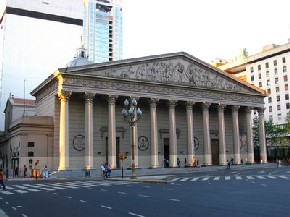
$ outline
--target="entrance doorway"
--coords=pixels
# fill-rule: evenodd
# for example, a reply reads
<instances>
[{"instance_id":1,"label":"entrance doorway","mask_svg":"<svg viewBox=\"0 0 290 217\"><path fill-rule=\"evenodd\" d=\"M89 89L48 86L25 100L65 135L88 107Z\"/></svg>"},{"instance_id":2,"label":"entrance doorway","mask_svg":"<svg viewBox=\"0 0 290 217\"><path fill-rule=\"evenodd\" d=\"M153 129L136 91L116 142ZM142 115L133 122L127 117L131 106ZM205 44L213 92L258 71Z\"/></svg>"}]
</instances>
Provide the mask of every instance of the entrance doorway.
<instances>
[{"instance_id":1,"label":"entrance doorway","mask_svg":"<svg viewBox=\"0 0 290 217\"><path fill-rule=\"evenodd\" d=\"M120 168L120 157L119 159L120 151L120 137L116 137L116 168ZM108 162L109 156L109 150L108 141L108 137L106 137L106 162Z\"/></svg>"},{"instance_id":2,"label":"entrance doorway","mask_svg":"<svg viewBox=\"0 0 290 217\"><path fill-rule=\"evenodd\" d=\"M211 143L212 155L212 165L219 165L219 140L217 139L211 139Z\"/></svg>"},{"instance_id":3,"label":"entrance doorway","mask_svg":"<svg viewBox=\"0 0 290 217\"><path fill-rule=\"evenodd\" d=\"M169 167L169 138L164 138L164 167Z\"/></svg>"}]
</instances>

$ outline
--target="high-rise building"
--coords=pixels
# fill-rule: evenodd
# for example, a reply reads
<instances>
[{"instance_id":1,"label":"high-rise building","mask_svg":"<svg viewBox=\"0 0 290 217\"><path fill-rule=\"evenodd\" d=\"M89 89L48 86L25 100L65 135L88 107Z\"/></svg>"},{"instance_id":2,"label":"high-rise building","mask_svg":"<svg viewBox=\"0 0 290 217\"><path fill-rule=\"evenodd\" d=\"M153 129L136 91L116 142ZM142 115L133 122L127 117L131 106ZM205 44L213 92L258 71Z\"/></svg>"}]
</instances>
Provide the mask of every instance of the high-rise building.
<instances>
[{"instance_id":1,"label":"high-rise building","mask_svg":"<svg viewBox=\"0 0 290 217\"><path fill-rule=\"evenodd\" d=\"M122 0L84 0L85 11L83 20L84 24L84 31L83 33L84 39L83 39L85 47L87 50L90 61L97 63L112 61L116 61L122 59Z\"/></svg>"},{"instance_id":2,"label":"high-rise building","mask_svg":"<svg viewBox=\"0 0 290 217\"><path fill-rule=\"evenodd\" d=\"M286 44L280 45L271 44L263 47L259 53L249 56L245 52L245 55L239 55L231 61L227 61L223 64L217 67L231 74L233 74L262 89L266 90L268 95L264 100L265 104L265 120L272 120L274 124L281 125L285 123L290 110L290 94L289 90L290 72L290 41Z\"/></svg>"},{"instance_id":3,"label":"high-rise building","mask_svg":"<svg viewBox=\"0 0 290 217\"><path fill-rule=\"evenodd\" d=\"M0 132L4 127L4 113L5 103L11 94L20 98L33 98L29 93L54 71L63 66L74 56L75 50L79 43L83 30L82 26L83 22L83 13L84 9L82 0L9 0L1 0L0 5L0 91L1 101Z\"/></svg>"}]
</instances>

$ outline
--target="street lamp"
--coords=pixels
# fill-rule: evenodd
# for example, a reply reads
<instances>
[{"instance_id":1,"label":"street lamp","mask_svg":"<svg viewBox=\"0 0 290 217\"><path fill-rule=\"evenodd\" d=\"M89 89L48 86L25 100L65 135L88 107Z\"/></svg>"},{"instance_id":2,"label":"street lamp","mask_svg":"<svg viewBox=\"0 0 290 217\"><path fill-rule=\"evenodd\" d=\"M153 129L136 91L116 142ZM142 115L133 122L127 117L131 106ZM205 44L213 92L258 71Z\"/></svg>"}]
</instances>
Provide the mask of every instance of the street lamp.
<instances>
[{"instance_id":1,"label":"street lamp","mask_svg":"<svg viewBox=\"0 0 290 217\"><path fill-rule=\"evenodd\" d=\"M122 115L123 115L125 121L128 122L131 127L132 131L132 172L131 179L135 179L137 178L136 176L135 157L136 137L136 124L140 119L142 115L142 112L140 108L136 108L138 104L136 99L130 97L128 101L128 99L125 99L124 103L124 107L122 111Z\"/></svg>"}]
</instances>

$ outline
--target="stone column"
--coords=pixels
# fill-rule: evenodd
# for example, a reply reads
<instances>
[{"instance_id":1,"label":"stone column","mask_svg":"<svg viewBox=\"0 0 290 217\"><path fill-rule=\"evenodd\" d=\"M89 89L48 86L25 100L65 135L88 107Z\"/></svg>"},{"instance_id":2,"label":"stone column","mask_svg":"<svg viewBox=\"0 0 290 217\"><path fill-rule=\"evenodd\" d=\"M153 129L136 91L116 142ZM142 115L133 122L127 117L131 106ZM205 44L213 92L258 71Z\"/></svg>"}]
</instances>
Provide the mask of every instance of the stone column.
<instances>
[{"instance_id":1,"label":"stone column","mask_svg":"<svg viewBox=\"0 0 290 217\"><path fill-rule=\"evenodd\" d=\"M59 166L58 170L64 170L69 169L69 99L71 95L71 91L62 91L58 93L58 97L60 98L60 122L59 143Z\"/></svg>"},{"instance_id":2,"label":"stone column","mask_svg":"<svg viewBox=\"0 0 290 217\"><path fill-rule=\"evenodd\" d=\"M254 163L254 153L253 136L252 125L251 112L253 108L251 107L247 107L246 110L246 125L247 143L247 163Z\"/></svg>"},{"instance_id":3,"label":"stone column","mask_svg":"<svg viewBox=\"0 0 290 217\"><path fill-rule=\"evenodd\" d=\"M117 97L118 96L109 96L108 99L108 161L110 162L108 162L111 166L112 168L116 168L116 129L115 110L115 104Z\"/></svg>"},{"instance_id":4,"label":"stone column","mask_svg":"<svg viewBox=\"0 0 290 217\"><path fill-rule=\"evenodd\" d=\"M187 123L187 162L186 160L187 164L186 166L193 166L193 160L195 156L194 147L194 140L193 123L193 113L192 109L193 109L194 102L190 101L187 101L186 104Z\"/></svg>"},{"instance_id":5,"label":"stone column","mask_svg":"<svg viewBox=\"0 0 290 217\"><path fill-rule=\"evenodd\" d=\"M225 124L224 113L225 105L221 104L219 104L218 107L218 112L219 130L219 165L226 165L226 151L225 134Z\"/></svg>"},{"instance_id":6,"label":"stone column","mask_svg":"<svg viewBox=\"0 0 290 217\"><path fill-rule=\"evenodd\" d=\"M95 94L93 93L85 93L85 168L88 169L92 169L93 167L93 123L93 100L95 96Z\"/></svg>"},{"instance_id":7,"label":"stone column","mask_svg":"<svg viewBox=\"0 0 290 217\"><path fill-rule=\"evenodd\" d=\"M168 104L169 106L169 166L172 167L177 167L177 141L176 130L175 111L175 107L177 103L178 102L174 100L170 100Z\"/></svg>"},{"instance_id":8,"label":"stone column","mask_svg":"<svg viewBox=\"0 0 290 217\"><path fill-rule=\"evenodd\" d=\"M159 167L158 150L158 134L157 121L157 117L156 104L158 101L158 99L150 99L149 104L150 102L150 108L151 126L151 168L155 168Z\"/></svg>"},{"instance_id":9,"label":"stone column","mask_svg":"<svg viewBox=\"0 0 290 217\"><path fill-rule=\"evenodd\" d=\"M202 104L203 116L203 131L204 149L204 165L212 165L212 161L211 146L210 132L209 127L209 109L210 103L204 103Z\"/></svg>"},{"instance_id":10,"label":"stone column","mask_svg":"<svg viewBox=\"0 0 290 217\"><path fill-rule=\"evenodd\" d=\"M240 107L241 106L232 106L232 116L233 134L234 152L234 162L235 164L239 164L241 163L240 158L240 143L239 128L238 111Z\"/></svg>"},{"instance_id":11,"label":"stone column","mask_svg":"<svg viewBox=\"0 0 290 217\"><path fill-rule=\"evenodd\" d=\"M261 163L267 163L267 158L266 141L265 133L264 120L264 108L260 108L258 109L259 115L259 136L260 152L260 157Z\"/></svg>"}]
</instances>

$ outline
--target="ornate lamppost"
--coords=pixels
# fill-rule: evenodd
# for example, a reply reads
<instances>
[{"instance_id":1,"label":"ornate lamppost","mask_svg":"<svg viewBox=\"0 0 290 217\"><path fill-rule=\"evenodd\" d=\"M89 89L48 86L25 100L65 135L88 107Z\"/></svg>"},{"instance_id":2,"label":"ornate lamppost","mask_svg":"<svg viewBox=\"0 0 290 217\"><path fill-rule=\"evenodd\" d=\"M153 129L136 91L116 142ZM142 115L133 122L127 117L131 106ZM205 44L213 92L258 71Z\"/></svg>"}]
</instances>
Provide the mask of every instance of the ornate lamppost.
<instances>
[{"instance_id":1,"label":"ornate lamppost","mask_svg":"<svg viewBox=\"0 0 290 217\"><path fill-rule=\"evenodd\" d=\"M136 124L140 119L142 115L142 112L140 108L136 108L138 104L136 99L130 97L128 101L128 99L125 99L124 103L124 107L122 111L122 115L123 115L125 121L128 122L131 127L132 131L132 166L132 172L131 179L133 179L137 178L136 175L135 153L136 141Z\"/></svg>"}]
</instances>

